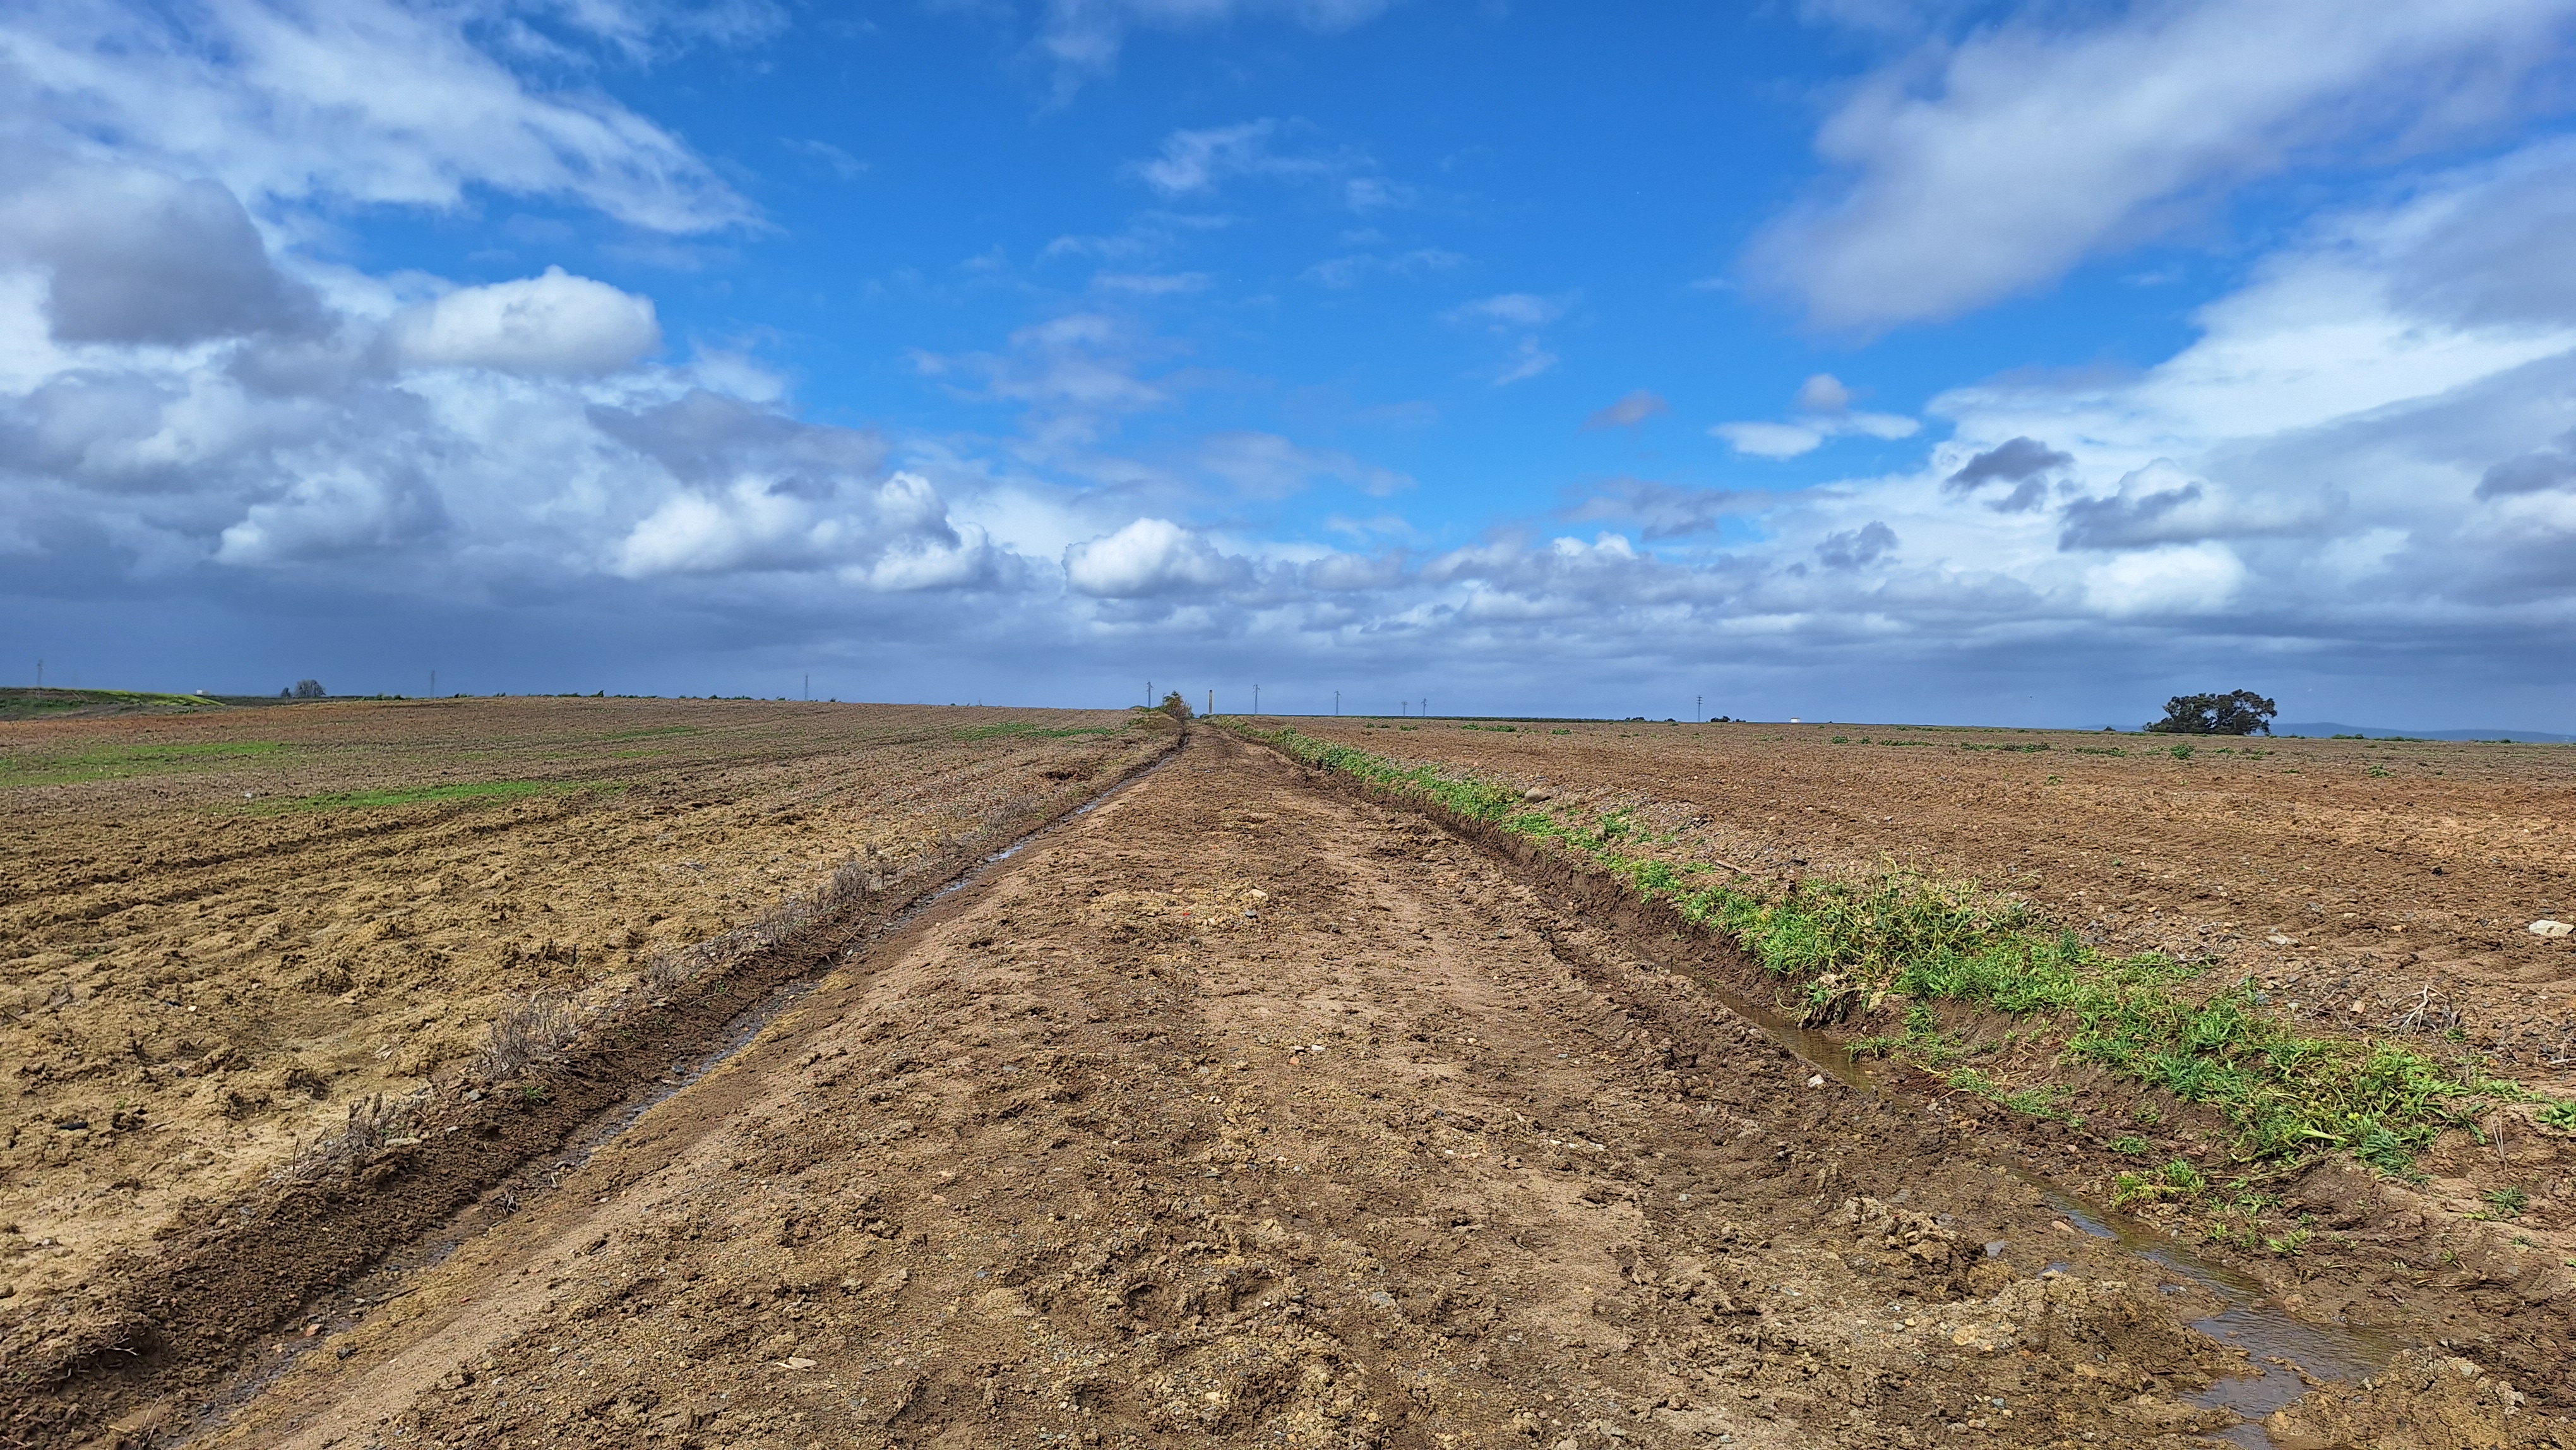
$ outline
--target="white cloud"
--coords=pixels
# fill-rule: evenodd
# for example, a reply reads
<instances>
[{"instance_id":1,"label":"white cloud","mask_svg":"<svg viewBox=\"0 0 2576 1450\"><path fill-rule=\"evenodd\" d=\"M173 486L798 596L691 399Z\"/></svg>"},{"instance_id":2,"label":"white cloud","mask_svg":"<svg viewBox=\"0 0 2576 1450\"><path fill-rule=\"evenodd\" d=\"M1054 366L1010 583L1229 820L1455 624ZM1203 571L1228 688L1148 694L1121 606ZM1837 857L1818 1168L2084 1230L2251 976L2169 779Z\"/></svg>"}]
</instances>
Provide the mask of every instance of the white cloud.
<instances>
[{"instance_id":1,"label":"white cloud","mask_svg":"<svg viewBox=\"0 0 2576 1450\"><path fill-rule=\"evenodd\" d=\"M1821 324L1862 329L1947 317L2051 282L2090 254L2150 237L2240 181L2278 171L2314 149L2364 138L2414 145L2488 121L2516 102L2520 76L2558 55L2572 12L2557 0L2355 7L2337 0L2183 0L2133 7L2087 26L2034 17L1979 31L1959 44L1924 51L1867 79L1822 128L1817 150L1851 175L1847 187L1783 218L1754 246L1755 273L1796 296Z\"/></svg>"},{"instance_id":2,"label":"white cloud","mask_svg":"<svg viewBox=\"0 0 2576 1450\"><path fill-rule=\"evenodd\" d=\"M468 39L471 10L411 7L378 0L225 0L203 5L149 8L65 0L29 0L0 15L0 88L22 97L36 128L15 143L95 156L113 136L114 155L184 175L214 177L257 210L326 196L364 203L456 208L477 185L512 194L564 198L654 231L696 232L743 222L751 211L679 138L596 93L544 93Z\"/></svg>"},{"instance_id":3,"label":"white cloud","mask_svg":"<svg viewBox=\"0 0 2576 1450\"><path fill-rule=\"evenodd\" d=\"M396 317L388 329L389 343L403 365L484 367L510 372L597 375L623 370L659 348L661 335L652 301L550 266L540 277L456 290Z\"/></svg>"},{"instance_id":4,"label":"white cloud","mask_svg":"<svg viewBox=\"0 0 2576 1450\"><path fill-rule=\"evenodd\" d=\"M1855 394L1831 374L1815 374L1804 381L1795 397L1801 413L1788 422L1742 421L1717 424L1708 431L1742 454L1778 460L1800 456L1813 450L1832 437L1856 434L1892 441L1912 436L1921 427L1917 420L1900 415L1850 410Z\"/></svg>"},{"instance_id":5,"label":"white cloud","mask_svg":"<svg viewBox=\"0 0 2576 1450\"><path fill-rule=\"evenodd\" d=\"M1230 431L1211 435L1201 443L1197 467L1240 493L1253 497L1278 498L1300 491L1319 478L1345 482L1373 495L1385 495L1410 487L1413 480L1399 472L1366 463L1351 454L1337 450L1305 448L1280 435L1253 431Z\"/></svg>"},{"instance_id":6,"label":"white cloud","mask_svg":"<svg viewBox=\"0 0 2576 1450\"><path fill-rule=\"evenodd\" d=\"M1317 32L1331 33L1365 23L1387 8L1392 0L1044 0L1035 48L1055 64L1057 96L1066 97L1085 80L1111 72L1128 33L1135 29L1174 30L1202 29L1242 18L1278 16Z\"/></svg>"},{"instance_id":7,"label":"white cloud","mask_svg":"<svg viewBox=\"0 0 2576 1450\"><path fill-rule=\"evenodd\" d=\"M1135 598L1170 594L1178 591L1219 589L1248 575L1249 561L1224 554L1201 534L1164 518L1140 518L1106 536L1070 546L1063 556L1067 583L1079 593L1104 598Z\"/></svg>"},{"instance_id":8,"label":"white cloud","mask_svg":"<svg viewBox=\"0 0 2576 1450\"><path fill-rule=\"evenodd\" d=\"M1711 433L1727 442L1738 452L1763 458L1782 459L1800 456L1817 448L1824 440L1824 433L1801 425L1755 421L1718 424L1711 428Z\"/></svg>"},{"instance_id":9,"label":"white cloud","mask_svg":"<svg viewBox=\"0 0 2576 1450\"><path fill-rule=\"evenodd\" d=\"M2084 578L2087 600L2096 608L2114 617L2160 614L2192 615L2209 613L2226 607L2246 578L2245 565L2225 545L2202 542L2121 555L2089 570Z\"/></svg>"},{"instance_id":10,"label":"white cloud","mask_svg":"<svg viewBox=\"0 0 2576 1450\"><path fill-rule=\"evenodd\" d=\"M1464 304L1444 314L1445 320L1464 323L1480 323L1499 329L1523 329L1543 327L1564 317L1570 305L1570 299L1545 297L1529 293L1505 293Z\"/></svg>"}]
</instances>

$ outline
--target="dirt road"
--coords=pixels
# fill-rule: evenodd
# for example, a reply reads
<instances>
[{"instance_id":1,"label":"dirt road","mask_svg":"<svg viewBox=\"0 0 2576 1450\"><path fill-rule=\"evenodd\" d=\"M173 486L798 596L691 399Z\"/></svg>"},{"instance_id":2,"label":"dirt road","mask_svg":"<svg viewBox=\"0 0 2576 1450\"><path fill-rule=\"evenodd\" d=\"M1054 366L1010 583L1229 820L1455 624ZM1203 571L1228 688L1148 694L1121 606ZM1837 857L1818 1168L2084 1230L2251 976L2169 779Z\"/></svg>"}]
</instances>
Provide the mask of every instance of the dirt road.
<instances>
[{"instance_id":1,"label":"dirt road","mask_svg":"<svg viewBox=\"0 0 2576 1450\"><path fill-rule=\"evenodd\" d=\"M2216 1307L2199 1291L2058 1219L1966 1112L1857 1094L1788 1056L1642 947L1419 820L1318 788L1268 752L1202 731L1172 764L1054 833L834 974L749 1046L379 1307L270 1349L291 1367L201 1439L222 1446L1418 1445L2179 1445L2231 1418L2187 1400L2242 1360L2185 1325ZM2462 1372L2456 1443L2551 1443L2493 1382Z\"/></svg>"}]
</instances>

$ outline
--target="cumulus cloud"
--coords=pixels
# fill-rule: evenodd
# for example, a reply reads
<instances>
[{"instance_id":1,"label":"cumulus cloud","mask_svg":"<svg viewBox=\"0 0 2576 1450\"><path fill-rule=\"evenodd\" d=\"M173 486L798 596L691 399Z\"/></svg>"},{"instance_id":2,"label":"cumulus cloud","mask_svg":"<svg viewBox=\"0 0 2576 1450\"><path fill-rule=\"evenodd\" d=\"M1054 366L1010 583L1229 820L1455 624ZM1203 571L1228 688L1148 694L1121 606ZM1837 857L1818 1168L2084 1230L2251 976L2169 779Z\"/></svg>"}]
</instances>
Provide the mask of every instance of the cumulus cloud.
<instances>
[{"instance_id":1,"label":"cumulus cloud","mask_svg":"<svg viewBox=\"0 0 2576 1450\"><path fill-rule=\"evenodd\" d=\"M1129 599L1217 589L1249 577L1249 560L1220 552L1204 535L1165 518L1140 518L1108 535L1068 547L1063 560L1067 584L1080 593L1100 598Z\"/></svg>"},{"instance_id":2,"label":"cumulus cloud","mask_svg":"<svg viewBox=\"0 0 2576 1450\"><path fill-rule=\"evenodd\" d=\"M1991 482L2022 483L2049 472L2067 467L2074 461L2071 454L2052 449L2039 440L2018 435L1993 448L1978 453L1943 480L1944 489L1967 494Z\"/></svg>"},{"instance_id":3,"label":"cumulus cloud","mask_svg":"<svg viewBox=\"0 0 2576 1450\"><path fill-rule=\"evenodd\" d=\"M1948 317L2052 282L2090 254L2153 236L2209 198L2320 149L2358 140L2420 143L2492 119L2518 95L2521 77L2559 53L2572 15L2553 0L2357 9L2333 0L2190 0L2109 11L2092 24L2067 24L2050 12L1978 31L1967 40L1917 53L1865 81L1822 127L1816 149L1848 179L1779 221L1755 245L1748 260L1755 276L1795 297L1820 324L1862 330Z\"/></svg>"},{"instance_id":4,"label":"cumulus cloud","mask_svg":"<svg viewBox=\"0 0 2576 1450\"><path fill-rule=\"evenodd\" d=\"M1828 569L1845 570L1860 569L1891 555L1899 548L1899 538L1884 522L1873 520L1857 529L1840 531L1828 535L1816 548L1816 556Z\"/></svg>"},{"instance_id":5,"label":"cumulus cloud","mask_svg":"<svg viewBox=\"0 0 2576 1450\"><path fill-rule=\"evenodd\" d=\"M1854 395L1848 387L1830 374L1815 374L1803 382L1795 399L1801 411L1788 422L1740 421L1717 424L1709 430L1740 453L1771 459L1787 459L1813 451L1831 437L1858 434L1892 441L1911 436L1921 428L1918 420L1900 415L1851 410Z\"/></svg>"},{"instance_id":6,"label":"cumulus cloud","mask_svg":"<svg viewBox=\"0 0 2576 1450\"><path fill-rule=\"evenodd\" d=\"M1596 411L1587 418L1583 428L1588 431L1633 427L1670 411L1668 401L1656 393L1642 389L1631 392L1617 401Z\"/></svg>"},{"instance_id":7,"label":"cumulus cloud","mask_svg":"<svg viewBox=\"0 0 2576 1450\"><path fill-rule=\"evenodd\" d=\"M415 367L482 367L511 372L598 375L628 368L661 346L661 334L652 301L550 266L540 277L456 290L396 317L387 331L388 342L403 365Z\"/></svg>"},{"instance_id":8,"label":"cumulus cloud","mask_svg":"<svg viewBox=\"0 0 2576 1450\"><path fill-rule=\"evenodd\" d=\"M309 290L278 272L250 216L228 189L206 178L183 179L138 166L65 168L0 199L0 257L41 268L48 278L46 309L53 338L65 342L186 344L265 331L298 332L318 324L319 310Z\"/></svg>"}]
</instances>

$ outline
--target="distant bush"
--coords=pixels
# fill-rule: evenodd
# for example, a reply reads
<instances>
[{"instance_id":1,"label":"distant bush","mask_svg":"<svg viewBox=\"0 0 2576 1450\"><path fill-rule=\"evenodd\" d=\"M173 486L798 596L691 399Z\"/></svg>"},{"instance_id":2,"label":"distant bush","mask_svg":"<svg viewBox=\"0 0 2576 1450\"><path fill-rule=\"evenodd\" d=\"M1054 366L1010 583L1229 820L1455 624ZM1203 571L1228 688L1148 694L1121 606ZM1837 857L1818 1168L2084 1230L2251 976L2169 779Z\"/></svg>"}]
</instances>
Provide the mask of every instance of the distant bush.
<instances>
[{"instance_id":1,"label":"distant bush","mask_svg":"<svg viewBox=\"0 0 2576 1450\"><path fill-rule=\"evenodd\" d=\"M291 688L280 690L281 697L300 699L318 699L327 697L327 691L318 680L307 678L296 682Z\"/></svg>"},{"instance_id":2,"label":"distant bush","mask_svg":"<svg viewBox=\"0 0 2576 1450\"><path fill-rule=\"evenodd\" d=\"M2164 718L2144 725L2145 731L2170 734L2243 736L2258 733L2270 734L2269 720L2277 714L2276 702L2249 691L2239 690L2224 695L2208 694L2171 697Z\"/></svg>"},{"instance_id":3,"label":"distant bush","mask_svg":"<svg viewBox=\"0 0 2576 1450\"><path fill-rule=\"evenodd\" d=\"M1179 691L1168 692L1158 708L1172 719L1185 722L1193 718L1193 712Z\"/></svg>"}]
</instances>

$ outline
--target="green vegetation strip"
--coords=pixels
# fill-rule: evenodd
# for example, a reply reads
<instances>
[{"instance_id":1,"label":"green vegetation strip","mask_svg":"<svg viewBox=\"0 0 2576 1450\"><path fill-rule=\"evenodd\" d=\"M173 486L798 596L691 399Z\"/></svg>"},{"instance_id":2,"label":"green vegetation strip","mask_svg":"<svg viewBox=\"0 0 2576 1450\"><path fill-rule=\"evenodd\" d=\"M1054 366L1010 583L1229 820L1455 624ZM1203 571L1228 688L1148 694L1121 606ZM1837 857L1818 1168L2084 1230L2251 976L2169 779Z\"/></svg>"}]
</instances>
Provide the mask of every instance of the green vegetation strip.
<instances>
[{"instance_id":1,"label":"green vegetation strip","mask_svg":"<svg viewBox=\"0 0 2576 1450\"><path fill-rule=\"evenodd\" d=\"M268 810L296 811L383 807L458 800L519 798L581 790L622 790L623 784L516 780L454 783L416 787L313 795L273 803Z\"/></svg>"},{"instance_id":2,"label":"green vegetation strip","mask_svg":"<svg viewBox=\"0 0 2576 1450\"><path fill-rule=\"evenodd\" d=\"M0 757L0 787L97 781L208 768L229 760L278 754L290 748L285 743L270 741L223 741L190 743L108 746L69 755Z\"/></svg>"},{"instance_id":3,"label":"green vegetation strip","mask_svg":"<svg viewBox=\"0 0 2576 1450\"><path fill-rule=\"evenodd\" d=\"M2154 953L2116 958L2035 920L2026 905L1964 885L1895 869L1869 878L1807 881L1778 893L1701 879L1716 868L1647 856L1632 821L1618 811L1584 822L1562 820L1526 803L1518 790L1457 770L1411 765L1285 730L1233 728L1305 762L1583 857L1641 898L1668 904L1689 920L1728 935L1798 993L1808 1023L1830 1022L1901 997L1913 1000L1906 1037L1874 1040L1879 1050L1927 1048L1941 1041L1924 1003L1943 1001L2043 1021L2066 1063L2094 1063L2222 1114L2243 1160L2286 1166L2338 1149L2398 1175L2447 1127L2470 1128L2480 1104L2526 1097L2516 1084L2381 1041L2304 1035L2264 1009L2264 995L2252 978L2194 1001L2173 990L2201 971ZM2056 1089L2009 1094L1969 1069L1954 1084L2034 1115L2064 1116ZM2543 1120L2576 1129L2576 1110L2551 1106Z\"/></svg>"}]
</instances>

